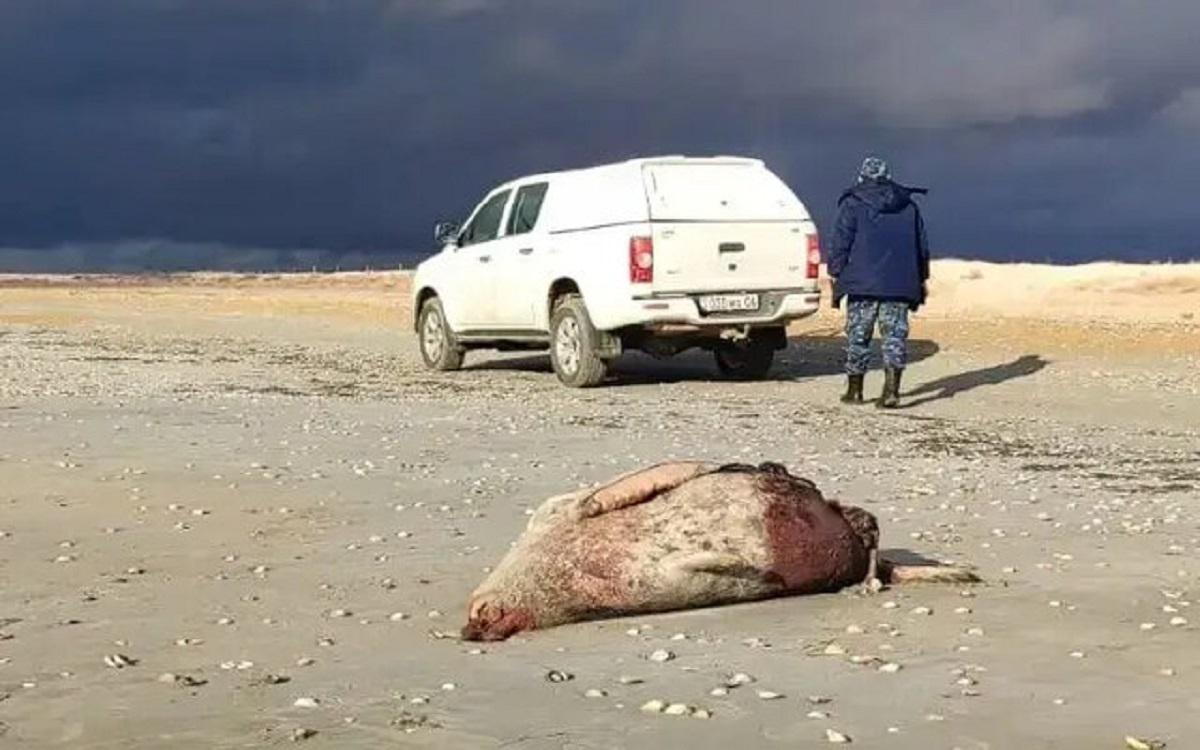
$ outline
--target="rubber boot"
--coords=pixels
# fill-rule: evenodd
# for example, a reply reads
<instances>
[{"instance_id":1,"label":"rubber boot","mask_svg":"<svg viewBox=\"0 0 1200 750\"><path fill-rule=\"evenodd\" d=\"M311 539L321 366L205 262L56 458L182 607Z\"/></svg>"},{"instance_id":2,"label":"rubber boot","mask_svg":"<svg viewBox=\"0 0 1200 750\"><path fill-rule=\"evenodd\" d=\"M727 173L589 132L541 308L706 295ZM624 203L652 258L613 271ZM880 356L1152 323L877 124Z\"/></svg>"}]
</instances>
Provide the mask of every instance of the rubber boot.
<instances>
[{"instance_id":1,"label":"rubber boot","mask_svg":"<svg viewBox=\"0 0 1200 750\"><path fill-rule=\"evenodd\" d=\"M892 409L899 407L900 386L902 370L898 369L888 368L885 371L885 381L883 391L878 404L879 408Z\"/></svg>"},{"instance_id":2,"label":"rubber boot","mask_svg":"<svg viewBox=\"0 0 1200 750\"><path fill-rule=\"evenodd\" d=\"M864 383L864 374L850 374L848 377L847 391L841 398L841 402L849 404L862 404L864 401L863 391Z\"/></svg>"}]
</instances>

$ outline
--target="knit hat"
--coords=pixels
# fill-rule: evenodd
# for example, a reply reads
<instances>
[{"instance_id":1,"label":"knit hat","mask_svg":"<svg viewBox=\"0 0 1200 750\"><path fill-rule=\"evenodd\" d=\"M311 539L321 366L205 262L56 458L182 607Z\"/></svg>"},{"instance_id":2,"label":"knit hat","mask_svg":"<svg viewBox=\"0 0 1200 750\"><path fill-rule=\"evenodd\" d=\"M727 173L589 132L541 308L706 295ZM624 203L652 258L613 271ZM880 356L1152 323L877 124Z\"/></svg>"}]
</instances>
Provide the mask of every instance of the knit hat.
<instances>
[{"instance_id":1,"label":"knit hat","mask_svg":"<svg viewBox=\"0 0 1200 750\"><path fill-rule=\"evenodd\" d=\"M859 181L870 180L882 180L890 178L890 171L887 162L881 158L872 156L866 158L863 162L859 172Z\"/></svg>"}]
</instances>

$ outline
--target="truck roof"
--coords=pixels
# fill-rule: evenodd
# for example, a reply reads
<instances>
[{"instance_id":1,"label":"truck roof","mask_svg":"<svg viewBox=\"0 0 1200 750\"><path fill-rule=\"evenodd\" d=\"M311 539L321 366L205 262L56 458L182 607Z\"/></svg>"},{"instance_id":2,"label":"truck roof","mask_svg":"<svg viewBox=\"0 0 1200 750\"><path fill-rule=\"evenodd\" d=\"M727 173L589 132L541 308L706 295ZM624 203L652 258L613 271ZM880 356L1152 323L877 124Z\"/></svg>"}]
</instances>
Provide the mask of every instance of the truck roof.
<instances>
[{"instance_id":1,"label":"truck roof","mask_svg":"<svg viewBox=\"0 0 1200 750\"><path fill-rule=\"evenodd\" d=\"M722 155L700 157L681 155L658 155L660 156L638 157L622 161L597 164L582 167L532 174L510 180L499 187L508 187L518 184L550 179L564 175L572 175L599 170L610 170L623 168L638 170L647 165L692 163L717 164L765 165L763 160L757 158Z\"/></svg>"}]
</instances>

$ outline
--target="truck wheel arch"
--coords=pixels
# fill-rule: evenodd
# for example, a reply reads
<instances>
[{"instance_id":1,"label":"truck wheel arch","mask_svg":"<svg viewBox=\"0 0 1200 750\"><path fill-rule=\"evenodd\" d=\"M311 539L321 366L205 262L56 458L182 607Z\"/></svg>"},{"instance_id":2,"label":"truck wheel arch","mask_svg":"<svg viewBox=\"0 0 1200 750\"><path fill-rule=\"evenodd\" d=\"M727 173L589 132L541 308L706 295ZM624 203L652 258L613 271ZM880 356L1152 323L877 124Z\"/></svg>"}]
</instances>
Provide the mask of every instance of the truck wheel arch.
<instances>
[{"instance_id":1,"label":"truck wheel arch","mask_svg":"<svg viewBox=\"0 0 1200 750\"><path fill-rule=\"evenodd\" d=\"M574 280L567 277L560 277L551 284L547 294L546 303L544 307L546 328L549 329L549 322L557 305L567 296L574 295L582 297L582 293L578 285Z\"/></svg>"},{"instance_id":2,"label":"truck wheel arch","mask_svg":"<svg viewBox=\"0 0 1200 750\"><path fill-rule=\"evenodd\" d=\"M421 309L428 300L439 296L432 287L423 287L418 293L415 299L414 308L411 312L413 329L416 333L419 329L419 322Z\"/></svg>"}]
</instances>

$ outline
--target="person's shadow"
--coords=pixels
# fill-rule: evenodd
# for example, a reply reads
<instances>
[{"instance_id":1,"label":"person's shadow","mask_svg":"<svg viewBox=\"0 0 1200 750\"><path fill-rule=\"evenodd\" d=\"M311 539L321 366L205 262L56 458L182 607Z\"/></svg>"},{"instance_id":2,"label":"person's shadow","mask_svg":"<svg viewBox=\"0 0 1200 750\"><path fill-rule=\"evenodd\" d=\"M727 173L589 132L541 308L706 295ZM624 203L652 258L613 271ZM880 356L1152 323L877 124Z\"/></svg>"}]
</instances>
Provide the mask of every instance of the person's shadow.
<instances>
[{"instance_id":1,"label":"person's shadow","mask_svg":"<svg viewBox=\"0 0 1200 750\"><path fill-rule=\"evenodd\" d=\"M906 398L903 408L914 408L933 401L952 398L958 394L981 386L994 385L1018 378L1033 375L1049 365L1049 361L1038 355L1024 355L1014 361L945 377L924 384L904 394Z\"/></svg>"}]
</instances>

